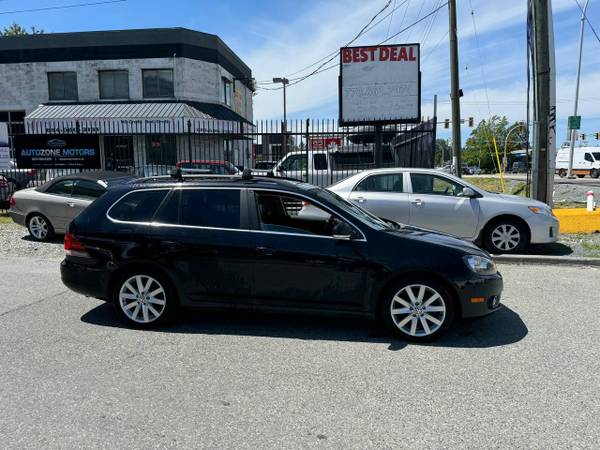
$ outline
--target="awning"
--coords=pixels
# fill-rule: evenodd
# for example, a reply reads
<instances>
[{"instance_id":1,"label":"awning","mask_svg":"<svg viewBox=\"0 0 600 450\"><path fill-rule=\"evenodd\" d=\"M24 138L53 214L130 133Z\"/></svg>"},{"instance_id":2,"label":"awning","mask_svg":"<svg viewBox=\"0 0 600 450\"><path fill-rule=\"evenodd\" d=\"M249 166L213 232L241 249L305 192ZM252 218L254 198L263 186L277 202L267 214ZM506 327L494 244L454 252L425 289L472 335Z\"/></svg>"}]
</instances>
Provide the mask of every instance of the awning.
<instances>
[{"instance_id":1,"label":"awning","mask_svg":"<svg viewBox=\"0 0 600 450\"><path fill-rule=\"evenodd\" d=\"M189 131L193 133L231 133L250 132L252 124L236 113L223 105L197 102L147 102L105 103L44 104L39 106L25 117L25 129L27 134L62 134L66 133L101 134L183 134ZM241 123L243 130L239 130Z\"/></svg>"}]
</instances>

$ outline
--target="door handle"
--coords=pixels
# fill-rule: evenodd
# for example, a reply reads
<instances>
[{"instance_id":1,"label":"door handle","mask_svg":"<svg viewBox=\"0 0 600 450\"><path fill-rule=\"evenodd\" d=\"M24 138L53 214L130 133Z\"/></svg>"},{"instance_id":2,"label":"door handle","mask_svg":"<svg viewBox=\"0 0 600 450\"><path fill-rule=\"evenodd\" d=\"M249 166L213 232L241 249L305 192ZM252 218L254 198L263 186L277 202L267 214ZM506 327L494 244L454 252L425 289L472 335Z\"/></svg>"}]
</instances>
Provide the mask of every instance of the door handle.
<instances>
[{"instance_id":1,"label":"door handle","mask_svg":"<svg viewBox=\"0 0 600 450\"><path fill-rule=\"evenodd\" d=\"M75 203L71 202L67 202L67 205L72 208L75 207Z\"/></svg>"},{"instance_id":2,"label":"door handle","mask_svg":"<svg viewBox=\"0 0 600 450\"><path fill-rule=\"evenodd\" d=\"M411 204L418 206L420 206L425 203L420 199L416 199L410 202L413 203Z\"/></svg>"},{"instance_id":3,"label":"door handle","mask_svg":"<svg viewBox=\"0 0 600 450\"><path fill-rule=\"evenodd\" d=\"M274 250L270 248L261 246L255 248L255 252L260 256L272 256L274 252Z\"/></svg>"},{"instance_id":4,"label":"door handle","mask_svg":"<svg viewBox=\"0 0 600 450\"><path fill-rule=\"evenodd\" d=\"M358 198L356 199L359 203L363 203L367 201L366 200L364 197L357 197Z\"/></svg>"}]
</instances>

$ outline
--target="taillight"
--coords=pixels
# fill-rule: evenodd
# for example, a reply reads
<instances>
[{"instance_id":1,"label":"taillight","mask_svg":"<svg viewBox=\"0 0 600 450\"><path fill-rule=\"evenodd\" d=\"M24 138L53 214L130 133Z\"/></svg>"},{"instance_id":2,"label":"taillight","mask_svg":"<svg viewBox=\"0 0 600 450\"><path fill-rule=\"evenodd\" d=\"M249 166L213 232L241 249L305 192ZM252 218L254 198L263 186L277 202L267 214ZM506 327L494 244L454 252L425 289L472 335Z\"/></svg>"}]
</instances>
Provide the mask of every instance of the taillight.
<instances>
[{"instance_id":1,"label":"taillight","mask_svg":"<svg viewBox=\"0 0 600 450\"><path fill-rule=\"evenodd\" d=\"M88 256L85 245L76 238L70 233L66 233L64 239L64 249L67 255L72 256Z\"/></svg>"},{"instance_id":2,"label":"taillight","mask_svg":"<svg viewBox=\"0 0 600 450\"><path fill-rule=\"evenodd\" d=\"M9 198L9 206L10 208L14 208L16 204L16 202L14 196L11 194Z\"/></svg>"}]
</instances>

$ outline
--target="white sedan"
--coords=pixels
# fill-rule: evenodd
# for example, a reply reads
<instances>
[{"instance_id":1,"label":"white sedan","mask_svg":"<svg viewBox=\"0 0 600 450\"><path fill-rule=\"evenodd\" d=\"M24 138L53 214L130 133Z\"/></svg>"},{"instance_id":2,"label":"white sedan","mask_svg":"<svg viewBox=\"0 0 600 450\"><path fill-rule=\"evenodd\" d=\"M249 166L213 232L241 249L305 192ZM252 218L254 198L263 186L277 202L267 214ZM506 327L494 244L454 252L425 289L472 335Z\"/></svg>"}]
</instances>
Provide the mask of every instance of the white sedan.
<instances>
[{"instance_id":1,"label":"white sedan","mask_svg":"<svg viewBox=\"0 0 600 450\"><path fill-rule=\"evenodd\" d=\"M523 197L488 192L449 174L430 169L401 169L395 168L364 171L326 188L344 198L355 203L379 217L385 218L396 222L446 233L481 244L492 253L515 253L521 251L530 243L548 243L557 241L559 224L550 207L544 203ZM313 213L310 205L305 205L298 214L309 215Z\"/></svg>"}]
</instances>

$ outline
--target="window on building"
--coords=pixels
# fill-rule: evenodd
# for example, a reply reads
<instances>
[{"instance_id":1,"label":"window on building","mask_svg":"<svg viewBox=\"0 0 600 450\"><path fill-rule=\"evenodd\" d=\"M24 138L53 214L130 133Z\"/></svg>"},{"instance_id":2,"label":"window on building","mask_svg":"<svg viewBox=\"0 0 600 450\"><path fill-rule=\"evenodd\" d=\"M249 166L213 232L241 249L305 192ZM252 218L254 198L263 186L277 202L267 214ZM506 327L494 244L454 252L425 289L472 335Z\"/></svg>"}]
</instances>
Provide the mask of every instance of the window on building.
<instances>
[{"instance_id":1,"label":"window on building","mask_svg":"<svg viewBox=\"0 0 600 450\"><path fill-rule=\"evenodd\" d=\"M221 79L222 91L222 96L221 101L226 104L226 105L231 106L232 102L232 82L228 79L226 77L222 77Z\"/></svg>"},{"instance_id":2,"label":"window on building","mask_svg":"<svg viewBox=\"0 0 600 450\"><path fill-rule=\"evenodd\" d=\"M105 71L99 71L99 83L100 99L129 99L129 89L128 70L107 70Z\"/></svg>"},{"instance_id":3,"label":"window on building","mask_svg":"<svg viewBox=\"0 0 600 450\"><path fill-rule=\"evenodd\" d=\"M174 98L174 92L173 69L147 69L143 71L143 96L146 98Z\"/></svg>"},{"instance_id":4,"label":"window on building","mask_svg":"<svg viewBox=\"0 0 600 450\"><path fill-rule=\"evenodd\" d=\"M49 72L48 75L49 99L55 101L78 100L77 77L76 72Z\"/></svg>"}]
</instances>

